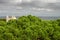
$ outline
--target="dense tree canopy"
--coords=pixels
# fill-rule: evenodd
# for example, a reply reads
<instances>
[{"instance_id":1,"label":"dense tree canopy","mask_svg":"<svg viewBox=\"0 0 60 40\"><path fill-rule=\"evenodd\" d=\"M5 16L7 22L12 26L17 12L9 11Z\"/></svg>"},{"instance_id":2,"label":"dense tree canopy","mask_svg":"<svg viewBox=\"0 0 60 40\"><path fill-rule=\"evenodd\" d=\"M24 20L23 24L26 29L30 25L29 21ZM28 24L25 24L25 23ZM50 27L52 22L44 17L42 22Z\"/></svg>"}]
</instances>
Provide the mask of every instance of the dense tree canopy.
<instances>
[{"instance_id":1,"label":"dense tree canopy","mask_svg":"<svg viewBox=\"0 0 60 40\"><path fill-rule=\"evenodd\" d=\"M6 23L5 21L0 21L0 40L60 40L60 19L54 20L43 20L39 18L34 16L28 15L29 16L24 16L17 18L19 19L14 20L10 20L10 21Z\"/></svg>"}]
</instances>

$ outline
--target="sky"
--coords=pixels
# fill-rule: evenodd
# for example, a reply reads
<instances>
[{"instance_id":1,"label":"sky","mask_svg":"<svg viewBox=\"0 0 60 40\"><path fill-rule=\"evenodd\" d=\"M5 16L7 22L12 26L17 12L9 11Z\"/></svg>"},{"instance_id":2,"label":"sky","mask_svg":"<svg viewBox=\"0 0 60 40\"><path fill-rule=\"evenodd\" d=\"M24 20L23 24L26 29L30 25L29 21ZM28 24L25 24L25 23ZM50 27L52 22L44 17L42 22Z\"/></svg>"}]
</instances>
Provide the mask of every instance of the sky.
<instances>
[{"instance_id":1,"label":"sky","mask_svg":"<svg viewBox=\"0 0 60 40\"><path fill-rule=\"evenodd\" d=\"M60 16L60 0L0 0L0 16L8 16L6 15L13 16L17 16L30 15L30 14L36 16Z\"/></svg>"}]
</instances>

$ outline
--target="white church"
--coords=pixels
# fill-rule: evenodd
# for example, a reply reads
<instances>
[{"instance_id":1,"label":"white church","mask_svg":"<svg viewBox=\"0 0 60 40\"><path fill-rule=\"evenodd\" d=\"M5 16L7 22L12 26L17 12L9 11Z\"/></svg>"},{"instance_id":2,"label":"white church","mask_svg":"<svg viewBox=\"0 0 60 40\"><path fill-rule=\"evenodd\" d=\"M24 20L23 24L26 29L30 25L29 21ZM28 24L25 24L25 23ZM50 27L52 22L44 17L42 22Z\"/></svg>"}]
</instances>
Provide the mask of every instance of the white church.
<instances>
[{"instance_id":1,"label":"white church","mask_svg":"<svg viewBox=\"0 0 60 40\"><path fill-rule=\"evenodd\" d=\"M16 19L16 17L14 16L6 16L6 22L10 21L8 20Z\"/></svg>"}]
</instances>

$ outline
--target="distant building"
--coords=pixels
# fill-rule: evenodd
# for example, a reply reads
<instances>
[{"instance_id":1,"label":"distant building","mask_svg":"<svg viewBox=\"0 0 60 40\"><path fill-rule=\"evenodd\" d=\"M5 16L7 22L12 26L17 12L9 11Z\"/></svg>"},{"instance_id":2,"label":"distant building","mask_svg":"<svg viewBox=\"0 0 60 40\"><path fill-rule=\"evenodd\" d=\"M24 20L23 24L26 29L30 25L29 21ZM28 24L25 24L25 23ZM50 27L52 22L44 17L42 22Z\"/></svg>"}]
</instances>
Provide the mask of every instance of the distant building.
<instances>
[{"instance_id":1,"label":"distant building","mask_svg":"<svg viewBox=\"0 0 60 40\"><path fill-rule=\"evenodd\" d=\"M6 22L7 22L12 19L16 19L16 17L14 16L6 16Z\"/></svg>"}]
</instances>

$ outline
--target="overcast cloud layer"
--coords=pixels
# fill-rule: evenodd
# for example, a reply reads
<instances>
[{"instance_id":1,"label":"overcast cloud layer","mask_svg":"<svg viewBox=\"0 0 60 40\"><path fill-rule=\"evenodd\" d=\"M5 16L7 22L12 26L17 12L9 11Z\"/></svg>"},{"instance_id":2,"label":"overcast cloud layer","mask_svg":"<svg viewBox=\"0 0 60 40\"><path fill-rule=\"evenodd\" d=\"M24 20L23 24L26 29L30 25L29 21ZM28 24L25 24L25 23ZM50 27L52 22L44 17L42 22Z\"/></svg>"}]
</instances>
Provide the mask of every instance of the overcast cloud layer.
<instances>
[{"instance_id":1,"label":"overcast cloud layer","mask_svg":"<svg viewBox=\"0 0 60 40\"><path fill-rule=\"evenodd\" d=\"M38 16L60 16L60 0L0 0L0 16L13 15L20 16L29 14L28 15L30 14Z\"/></svg>"}]
</instances>

